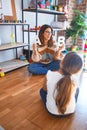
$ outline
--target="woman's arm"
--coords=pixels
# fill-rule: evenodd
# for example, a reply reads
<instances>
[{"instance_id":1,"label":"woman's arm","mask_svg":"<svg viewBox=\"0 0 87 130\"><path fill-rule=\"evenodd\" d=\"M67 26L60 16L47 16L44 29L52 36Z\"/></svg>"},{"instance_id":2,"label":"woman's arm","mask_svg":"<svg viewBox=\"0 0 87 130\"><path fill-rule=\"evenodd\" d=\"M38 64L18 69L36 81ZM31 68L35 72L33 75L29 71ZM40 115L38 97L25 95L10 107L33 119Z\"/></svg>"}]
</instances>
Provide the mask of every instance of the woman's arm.
<instances>
[{"instance_id":1,"label":"woman's arm","mask_svg":"<svg viewBox=\"0 0 87 130\"><path fill-rule=\"evenodd\" d=\"M54 59L57 60L61 60L64 56L62 52L61 52L64 48L64 44L56 50L54 54Z\"/></svg>"},{"instance_id":2,"label":"woman's arm","mask_svg":"<svg viewBox=\"0 0 87 130\"><path fill-rule=\"evenodd\" d=\"M34 62L39 62L42 58L41 54L38 52L38 45L37 44L33 44L33 48L32 57L31 57Z\"/></svg>"}]
</instances>

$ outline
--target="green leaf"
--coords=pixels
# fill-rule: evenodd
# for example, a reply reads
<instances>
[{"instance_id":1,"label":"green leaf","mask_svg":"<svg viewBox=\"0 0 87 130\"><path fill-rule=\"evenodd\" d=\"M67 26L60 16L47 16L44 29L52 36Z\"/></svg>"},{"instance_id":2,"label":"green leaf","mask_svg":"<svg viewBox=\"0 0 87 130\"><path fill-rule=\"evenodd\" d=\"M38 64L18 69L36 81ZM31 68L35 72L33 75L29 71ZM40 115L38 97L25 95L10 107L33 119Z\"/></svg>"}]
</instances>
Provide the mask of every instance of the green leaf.
<instances>
[{"instance_id":1,"label":"green leaf","mask_svg":"<svg viewBox=\"0 0 87 130\"><path fill-rule=\"evenodd\" d=\"M82 12L79 10L74 10L75 15L72 20L70 24L70 27L66 29L66 39L70 38L68 37L73 37L71 38L75 40L74 41L79 38L78 37L82 38L85 37L85 31L87 31L87 24L86 23L87 17L84 12Z\"/></svg>"}]
</instances>

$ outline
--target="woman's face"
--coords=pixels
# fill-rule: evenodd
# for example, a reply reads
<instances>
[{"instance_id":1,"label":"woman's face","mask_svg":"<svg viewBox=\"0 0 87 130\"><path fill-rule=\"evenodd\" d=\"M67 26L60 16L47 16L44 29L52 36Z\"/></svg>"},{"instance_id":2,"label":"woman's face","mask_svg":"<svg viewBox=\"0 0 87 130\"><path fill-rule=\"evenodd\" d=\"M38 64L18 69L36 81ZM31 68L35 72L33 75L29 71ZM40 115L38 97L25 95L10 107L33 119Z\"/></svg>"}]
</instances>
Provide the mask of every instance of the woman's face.
<instances>
[{"instance_id":1,"label":"woman's face","mask_svg":"<svg viewBox=\"0 0 87 130\"><path fill-rule=\"evenodd\" d=\"M51 28L47 28L44 32L43 34L44 38L44 40L48 40L46 41L50 40L50 38L52 34Z\"/></svg>"}]
</instances>

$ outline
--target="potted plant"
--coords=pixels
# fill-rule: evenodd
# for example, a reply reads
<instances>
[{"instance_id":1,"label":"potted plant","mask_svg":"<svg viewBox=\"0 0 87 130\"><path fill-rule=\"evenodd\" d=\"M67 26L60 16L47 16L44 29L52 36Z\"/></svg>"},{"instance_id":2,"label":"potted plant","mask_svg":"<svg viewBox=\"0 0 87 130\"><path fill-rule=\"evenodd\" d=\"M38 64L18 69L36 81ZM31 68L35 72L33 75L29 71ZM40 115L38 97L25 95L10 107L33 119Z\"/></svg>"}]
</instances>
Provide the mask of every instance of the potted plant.
<instances>
[{"instance_id":1,"label":"potted plant","mask_svg":"<svg viewBox=\"0 0 87 130\"><path fill-rule=\"evenodd\" d=\"M81 39L85 38L85 33L87 30L87 23L86 22L87 18L84 12L82 12L79 10L74 10L75 14L75 15L72 20L70 24L70 27L66 29L66 38L67 40L70 36L72 39L72 45L75 46L77 45L77 41L80 36Z\"/></svg>"}]
</instances>

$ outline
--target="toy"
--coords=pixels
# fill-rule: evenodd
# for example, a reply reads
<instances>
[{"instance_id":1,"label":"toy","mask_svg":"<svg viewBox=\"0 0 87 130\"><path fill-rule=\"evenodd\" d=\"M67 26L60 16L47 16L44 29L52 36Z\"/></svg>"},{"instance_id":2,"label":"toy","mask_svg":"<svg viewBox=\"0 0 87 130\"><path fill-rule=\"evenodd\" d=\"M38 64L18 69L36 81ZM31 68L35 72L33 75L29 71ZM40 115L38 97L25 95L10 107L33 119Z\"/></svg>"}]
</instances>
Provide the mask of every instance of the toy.
<instances>
[{"instance_id":1,"label":"toy","mask_svg":"<svg viewBox=\"0 0 87 130\"><path fill-rule=\"evenodd\" d=\"M32 31L40 30L41 26L36 27L36 25L34 28L30 28L31 32Z\"/></svg>"},{"instance_id":2,"label":"toy","mask_svg":"<svg viewBox=\"0 0 87 130\"><path fill-rule=\"evenodd\" d=\"M15 43L15 34L13 32L11 35L11 45L14 45Z\"/></svg>"},{"instance_id":3,"label":"toy","mask_svg":"<svg viewBox=\"0 0 87 130\"><path fill-rule=\"evenodd\" d=\"M49 9L50 9L50 4L51 6L50 0L46 0L46 8Z\"/></svg>"},{"instance_id":4,"label":"toy","mask_svg":"<svg viewBox=\"0 0 87 130\"><path fill-rule=\"evenodd\" d=\"M35 43L39 45L41 45L41 43L39 39L38 35L35 35L35 37L33 41L33 43Z\"/></svg>"},{"instance_id":5,"label":"toy","mask_svg":"<svg viewBox=\"0 0 87 130\"><path fill-rule=\"evenodd\" d=\"M35 0L31 0L29 6L29 8L36 8L36 1ZM44 0L37 0L37 7L40 7Z\"/></svg>"},{"instance_id":6,"label":"toy","mask_svg":"<svg viewBox=\"0 0 87 130\"><path fill-rule=\"evenodd\" d=\"M0 77L4 77L5 75L4 71L3 73L1 66L0 69Z\"/></svg>"},{"instance_id":7,"label":"toy","mask_svg":"<svg viewBox=\"0 0 87 130\"><path fill-rule=\"evenodd\" d=\"M20 55L20 59L24 61L26 60L26 57L24 55Z\"/></svg>"},{"instance_id":8,"label":"toy","mask_svg":"<svg viewBox=\"0 0 87 130\"><path fill-rule=\"evenodd\" d=\"M64 49L63 47L62 51L65 50L65 37L63 36L59 36L58 39L58 46L61 47L64 43Z\"/></svg>"},{"instance_id":9,"label":"toy","mask_svg":"<svg viewBox=\"0 0 87 130\"><path fill-rule=\"evenodd\" d=\"M84 45L84 49L83 60L83 70L86 71L87 71L87 38L86 41Z\"/></svg>"}]
</instances>

